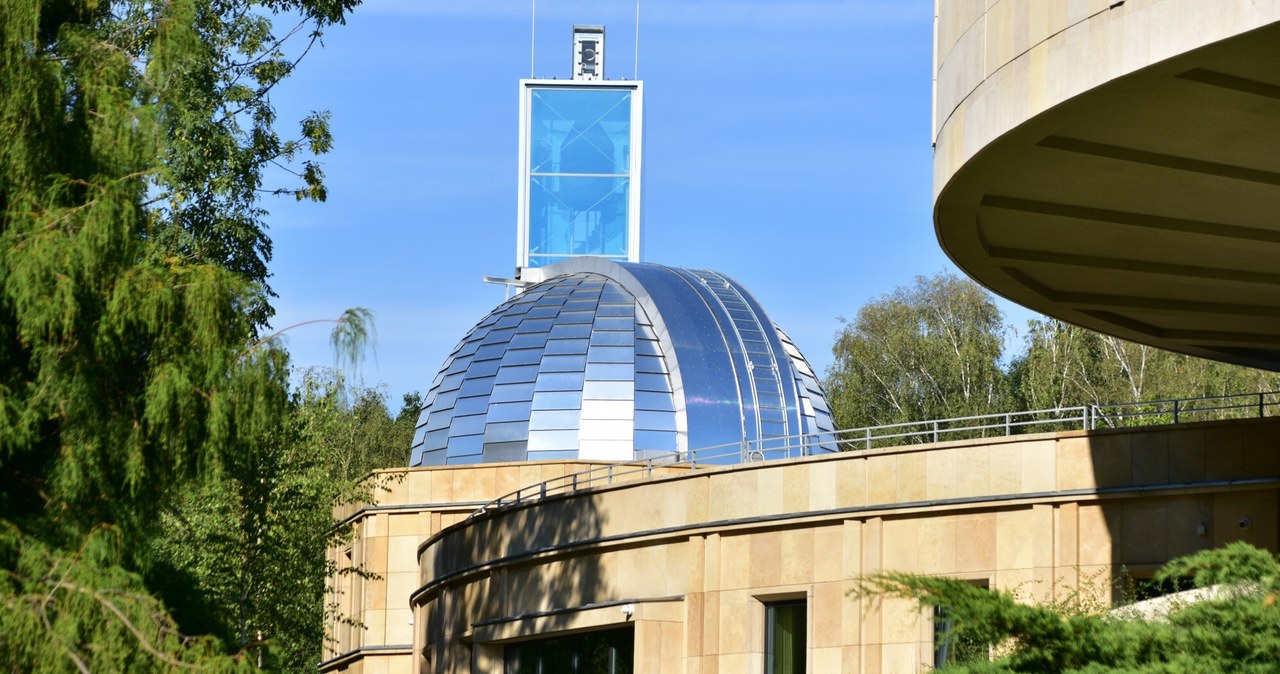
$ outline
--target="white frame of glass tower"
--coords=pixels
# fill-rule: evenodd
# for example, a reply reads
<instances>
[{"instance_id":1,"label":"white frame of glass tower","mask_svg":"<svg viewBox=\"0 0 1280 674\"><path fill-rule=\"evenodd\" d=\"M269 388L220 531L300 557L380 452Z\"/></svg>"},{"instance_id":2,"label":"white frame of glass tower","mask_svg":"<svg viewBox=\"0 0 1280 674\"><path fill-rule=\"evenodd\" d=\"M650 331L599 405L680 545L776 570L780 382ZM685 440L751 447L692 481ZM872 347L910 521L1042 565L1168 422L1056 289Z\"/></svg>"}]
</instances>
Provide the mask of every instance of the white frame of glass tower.
<instances>
[{"instance_id":1,"label":"white frame of glass tower","mask_svg":"<svg viewBox=\"0 0 1280 674\"><path fill-rule=\"evenodd\" d=\"M518 191L516 273L518 279L535 282L542 280L541 265L530 268L531 182L533 176L530 165L532 153L532 96L534 91L542 89L581 89L627 91L631 93L630 124L630 151L627 176L628 180L626 256L607 256L618 261L638 262L641 258L641 204L643 129L643 81L598 80L594 81L570 80L526 79L520 81L520 120L518 160Z\"/></svg>"}]
</instances>

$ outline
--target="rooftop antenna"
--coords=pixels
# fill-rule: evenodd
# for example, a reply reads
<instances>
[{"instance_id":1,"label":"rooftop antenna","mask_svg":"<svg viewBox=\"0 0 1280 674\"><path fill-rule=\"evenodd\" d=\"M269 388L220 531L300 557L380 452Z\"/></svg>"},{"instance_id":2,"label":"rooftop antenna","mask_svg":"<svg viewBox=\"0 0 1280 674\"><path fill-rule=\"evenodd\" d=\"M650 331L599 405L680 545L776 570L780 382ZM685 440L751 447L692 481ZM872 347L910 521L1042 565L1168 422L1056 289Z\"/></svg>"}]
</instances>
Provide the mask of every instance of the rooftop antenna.
<instances>
[{"instance_id":1,"label":"rooftop antenna","mask_svg":"<svg viewBox=\"0 0 1280 674\"><path fill-rule=\"evenodd\" d=\"M633 80L638 80L639 43L640 33L640 0L636 0L635 6L636 10L635 27L635 55L633 63Z\"/></svg>"},{"instance_id":2,"label":"rooftop antenna","mask_svg":"<svg viewBox=\"0 0 1280 674\"><path fill-rule=\"evenodd\" d=\"M531 10L531 67L530 78L536 78L535 62L536 46L536 0L531 0L532 7Z\"/></svg>"}]
</instances>

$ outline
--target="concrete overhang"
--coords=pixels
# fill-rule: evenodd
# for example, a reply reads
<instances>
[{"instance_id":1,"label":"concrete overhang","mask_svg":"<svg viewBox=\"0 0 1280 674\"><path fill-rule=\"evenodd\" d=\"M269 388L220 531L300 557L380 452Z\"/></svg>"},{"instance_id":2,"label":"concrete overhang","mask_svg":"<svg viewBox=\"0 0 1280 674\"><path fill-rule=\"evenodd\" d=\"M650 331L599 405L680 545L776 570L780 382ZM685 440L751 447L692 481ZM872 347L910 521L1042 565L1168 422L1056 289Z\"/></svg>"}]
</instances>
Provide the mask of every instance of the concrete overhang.
<instances>
[{"instance_id":1,"label":"concrete overhang","mask_svg":"<svg viewBox=\"0 0 1280 674\"><path fill-rule=\"evenodd\" d=\"M1087 328L1177 352L1280 371L1280 23L1275 23L1171 57L1084 91L1020 123L979 149L940 186L934 214L937 236L943 248L966 273L1003 296L1035 310Z\"/></svg>"}]
</instances>

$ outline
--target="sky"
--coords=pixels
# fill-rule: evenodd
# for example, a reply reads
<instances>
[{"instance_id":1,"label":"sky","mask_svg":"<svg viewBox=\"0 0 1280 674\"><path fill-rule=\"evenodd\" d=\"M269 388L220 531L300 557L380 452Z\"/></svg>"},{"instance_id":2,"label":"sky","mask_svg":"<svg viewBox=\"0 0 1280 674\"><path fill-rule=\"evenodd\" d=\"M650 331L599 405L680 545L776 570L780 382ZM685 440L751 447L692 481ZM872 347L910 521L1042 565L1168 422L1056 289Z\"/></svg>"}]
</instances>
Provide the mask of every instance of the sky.
<instances>
[{"instance_id":1,"label":"sky","mask_svg":"<svg viewBox=\"0 0 1280 674\"><path fill-rule=\"evenodd\" d=\"M931 77L933 1L923 0L643 0L640 7L638 76L645 82L642 260L670 265L714 269L744 283L817 369L826 372L841 316L853 317L861 306L923 275L957 270L937 244L932 223ZM636 4L631 0L537 0L535 22L529 0L365 0L344 25L333 27L273 96L282 130L314 109L330 111L335 148L321 159L329 195L325 204L271 198L265 203L274 251L270 283L278 295L272 328L339 316L347 307L366 307L376 316L377 344L355 376L368 386L385 385L394 412L404 392L426 392L444 360L464 334L505 298L505 288L481 282L481 276L509 277L514 273L519 79L570 77L572 24L606 25L606 77L632 79L636 73ZM326 324L287 330L286 341L296 368L334 366ZM1021 326L1032 313L1001 301L1010 323Z\"/></svg>"}]
</instances>

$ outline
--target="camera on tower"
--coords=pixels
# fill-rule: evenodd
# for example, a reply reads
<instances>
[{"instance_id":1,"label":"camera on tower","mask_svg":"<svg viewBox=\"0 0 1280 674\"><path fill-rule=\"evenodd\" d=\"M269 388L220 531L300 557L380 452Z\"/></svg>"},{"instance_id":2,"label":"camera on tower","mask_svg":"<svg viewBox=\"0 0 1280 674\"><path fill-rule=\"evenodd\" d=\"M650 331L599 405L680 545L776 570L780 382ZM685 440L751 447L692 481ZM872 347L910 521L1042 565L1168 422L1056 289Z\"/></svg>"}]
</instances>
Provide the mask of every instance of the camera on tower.
<instances>
[{"instance_id":1,"label":"camera on tower","mask_svg":"<svg viewBox=\"0 0 1280 674\"><path fill-rule=\"evenodd\" d=\"M573 80L599 80L604 78L604 25L574 25L573 30Z\"/></svg>"}]
</instances>

